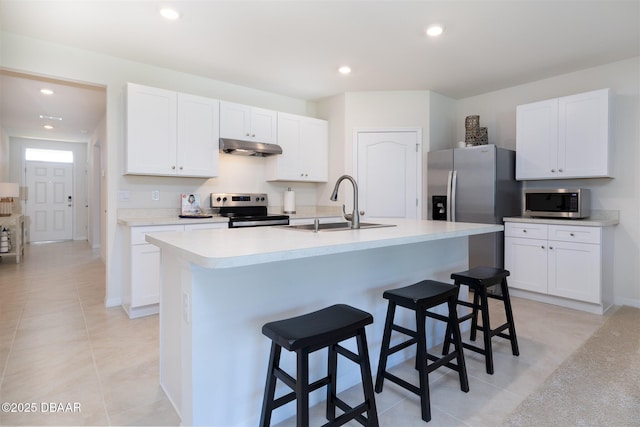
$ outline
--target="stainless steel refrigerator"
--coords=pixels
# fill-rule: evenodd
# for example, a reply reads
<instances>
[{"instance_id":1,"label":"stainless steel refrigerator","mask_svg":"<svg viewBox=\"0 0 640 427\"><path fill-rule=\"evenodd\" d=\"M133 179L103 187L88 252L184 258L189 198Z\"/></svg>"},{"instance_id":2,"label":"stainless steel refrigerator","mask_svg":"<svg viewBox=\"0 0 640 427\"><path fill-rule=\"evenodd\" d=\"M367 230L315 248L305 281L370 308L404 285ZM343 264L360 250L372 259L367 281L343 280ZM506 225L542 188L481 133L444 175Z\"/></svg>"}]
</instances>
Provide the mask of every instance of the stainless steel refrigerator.
<instances>
[{"instance_id":1,"label":"stainless steel refrigerator","mask_svg":"<svg viewBox=\"0 0 640 427\"><path fill-rule=\"evenodd\" d=\"M429 219L479 223L503 224L503 217L521 215L521 187L519 182L515 180L515 152L491 145L433 151L428 153L427 182ZM504 234L500 232L469 237L469 268L481 265L491 266L503 268L504 263Z\"/></svg>"}]
</instances>

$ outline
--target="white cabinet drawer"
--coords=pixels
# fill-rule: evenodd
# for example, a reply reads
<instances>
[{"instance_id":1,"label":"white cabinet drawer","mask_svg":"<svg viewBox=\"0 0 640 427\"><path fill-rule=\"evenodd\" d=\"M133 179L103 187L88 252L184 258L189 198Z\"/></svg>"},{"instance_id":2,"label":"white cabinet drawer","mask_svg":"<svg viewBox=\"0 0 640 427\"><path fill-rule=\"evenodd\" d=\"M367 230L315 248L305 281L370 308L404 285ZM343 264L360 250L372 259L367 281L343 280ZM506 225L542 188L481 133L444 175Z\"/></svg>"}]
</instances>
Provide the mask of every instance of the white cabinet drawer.
<instances>
[{"instance_id":1,"label":"white cabinet drawer","mask_svg":"<svg viewBox=\"0 0 640 427\"><path fill-rule=\"evenodd\" d=\"M184 231L184 225L163 225L161 226L147 226L131 227L131 244L134 245L143 244L147 244L144 236L148 233L161 232L180 231Z\"/></svg>"},{"instance_id":2,"label":"white cabinet drawer","mask_svg":"<svg viewBox=\"0 0 640 427\"><path fill-rule=\"evenodd\" d=\"M505 222L505 236L509 237L513 237L537 239L547 239L548 235L548 225L544 224L527 223Z\"/></svg>"},{"instance_id":3,"label":"white cabinet drawer","mask_svg":"<svg viewBox=\"0 0 640 427\"><path fill-rule=\"evenodd\" d=\"M549 233L548 240L570 242L600 244L601 242L601 227L572 226L549 225Z\"/></svg>"}]
</instances>

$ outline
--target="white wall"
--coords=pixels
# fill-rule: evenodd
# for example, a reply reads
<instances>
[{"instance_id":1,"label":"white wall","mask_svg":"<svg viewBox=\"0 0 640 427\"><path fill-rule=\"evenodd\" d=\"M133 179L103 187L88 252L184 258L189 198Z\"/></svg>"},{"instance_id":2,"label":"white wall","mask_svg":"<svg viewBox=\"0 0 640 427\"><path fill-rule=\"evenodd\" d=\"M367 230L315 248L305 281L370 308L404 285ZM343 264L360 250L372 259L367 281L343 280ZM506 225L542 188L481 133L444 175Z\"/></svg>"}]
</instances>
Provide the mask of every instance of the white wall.
<instances>
[{"instance_id":1,"label":"white wall","mask_svg":"<svg viewBox=\"0 0 640 427\"><path fill-rule=\"evenodd\" d=\"M453 147L454 142L457 141L456 136L457 102L456 100L434 92L430 92L429 101L430 100L428 130L428 151L434 151ZM426 163L423 169L426 171Z\"/></svg>"},{"instance_id":2,"label":"white wall","mask_svg":"<svg viewBox=\"0 0 640 427\"><path fill-rule=\"evenodd\" d=\"M15 71L59 79L105 86L107 92L106 133L101 159L104 163L104 177L102 189L106 195L103 206L105 233L106 237L102 243L105 251L107 292L106 297L108 305L120 304L122 291L121 287L122 265L120 256L122 239L121 231L117 226L117 208L179 207L177 195L182 192L239 191L267 191L272 199L276 199L286 190L287 184L270 184L263 181L263 159L221 156L221 177L209 180L123 176L124 152L124 90L126 82L131 82L257 106L296 114L311 115L315 112L315 106L305 101L135 62L9 33L0 33L0 48L2 55L2 66ZM315 204L316 197L314 184L301 184L297 191L297 202ZM120 203L117 197L118 190L131 190L131 202ZM151 190L160 190L161 196L159 203L151 203Z\"/></svg>"},{"instance_id":3,"label":"white wall","mask_svg":"<svg viewBox=\"0 0 640 427\"><path fill-rule=\"evenodd\" d=\"M1 126L0 128L0 182L7 182L9 179L9 157L10 153L9 146L9 138L7 134Z\"/></svg>"},{"instance_id":4,"label":"white wall","mask_svg":"<svg viewBox=\"0 0 640 427\"><path fill-rule=\"evenodd\" d=\"M515 149L515 111L516 105L604 88L612 88L611 142L613 149L614 179L599 179L532 181L524 183L527 188L550 188L579 187L590 188L592 193L592 210L620 210L620 224L615 227L615 244L614 253L603 254L614 259L614 303L640 307L640 208L640 129L640 57L630 59L501 90L474 97L459 100L457 122L458 140L464 140L464 120L467 115L478 114L482 126L488 126L489 142L505 148Z\"/></svg>"},{"instance_id":5,"label":"white wall","mask_svg":"<svg viewBox=\"0 0 640 427\"><path fill-rule=\"evenodd\" d=\"M106 118L104 116L92 134L89 142L87 151L88 175L88 185L89 211L87 239L92 248L101 248L102 259L105 260L104 248L101 244L103 238L106 234L106 230L101 227L104 211L103 206L106 206L106 192L102 191L103 151L106 146Z\"/></svg>"},{"instance_id":6,"label":"white wall","mask_svg":"<svg viewBox=\"0 0 640 427\"><path fill-rule=\"evenodd\" d=\"M318 112L320 117L329 120L329 148L329 182L319 190L318 205L332 206L329 197L336 181L343 174L354 175L354 131L360 129L419 128L423 130L423 152L428 151L428 143L425 139L426 130L429 124L429 91L376 91L372 92L350 92L318 101ZM351 193L342 188L340 197L347 205L351 203Z\"/></svg>"}]
</instances>

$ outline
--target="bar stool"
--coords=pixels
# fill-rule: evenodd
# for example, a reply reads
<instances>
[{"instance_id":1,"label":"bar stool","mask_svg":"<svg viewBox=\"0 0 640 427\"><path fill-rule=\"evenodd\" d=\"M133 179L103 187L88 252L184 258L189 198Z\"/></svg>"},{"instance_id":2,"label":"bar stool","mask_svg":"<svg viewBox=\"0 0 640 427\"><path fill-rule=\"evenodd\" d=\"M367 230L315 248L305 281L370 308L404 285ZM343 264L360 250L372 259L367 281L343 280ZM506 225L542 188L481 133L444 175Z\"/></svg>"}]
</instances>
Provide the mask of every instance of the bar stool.
<instances>
[{"instance_id":1,"label":"bar stool","mask_svg":"<svg viewBox=\"0 0 640 427\"><path fill-rule=\"evenodd\" d=\"M510 340L513 355L518 356L519 352L515 327L506 277L511 274L508 270L497 268L480 266L466 271L451 274L455 286L466 285L474 292L473 304L467 301L459 300L457 304L472 308L472 312L459 318L459 323L471 320L470 340L475 342L477 330L483 332L484 349L469 343L464 342L463 347L485 356L486 371L489 375L494 373L493 355L491 341L492 337L497 336ZM488 298L503 300L507 322L491 330ZM496 285L500 285L501 295L488 293L487 288ZM448 328L442 352L448 351L451 334ZM482 311L482 325L478 326L478 310ZM504 333L506 329L510 330L508 334Z\"/></svg>"},{"instance_id":2,"label":"bar stool","mask_svg":"<svg viewBox=\"0 0 640 427\"><path fill-rule=\"evenodd\" d=\"M457 317L456 304L459 288L454 285L430 280L426 280L415 284L401 288L385 291L382 296L389 301L375 386L375 392L380 393L383 387L383 382L385 378L410 391L420 396L421 402L421 413L423 421L430 421L431 417L428 378L428 374L441 366L445 366L458 372L462 391L469 392L469 387ZM453 331L455 351L439 357L429 354L426 347L426 332L425 325L426 317L430 317L447 323L447 331ZM419 388L412 384L386 371L387 357L414 344L417 345L416 365L419 375ZM394 323L395 310L397 305L414 311L417 326L415 331L406 328ZM392 330L399 332L412 338L390 348L390 341ZM447 317L426 310L447 302L449 312ZM456 364L450 362L456 358ZM429 365L428 360L434 361Z\"/></svg>"},{"instance_id":3,"label":"bar stool","mask_svg":"<svg viewBox=\"0 0 640 427\"><path fill-rule=\"evenodd\" d=\"M309 426L309 393L327 385L327 401L326 416L329 421L326 426L340 426L354 419L364 426L378 427L378 421L365 332L365 326L373 322L373 315L347 305L339 304L297 317L266 323L261 332L272 340L271 350L260 423L261 427L269 427L272 411L293 400L297 400L297 427L305 427ZM360 365L365 401L356 407L351 407L336 396L337 354L339 354ZM328 363L327 376L309 384L309 353L328 347ZM296 353L297 363L297 375L295 379L278 366L282 348ZM277 378L294 391L274 400ZM356 337L358 355L339 345L340 341ZM345 412L336 418L336 407Z\"/></svg>"}]
</instances>

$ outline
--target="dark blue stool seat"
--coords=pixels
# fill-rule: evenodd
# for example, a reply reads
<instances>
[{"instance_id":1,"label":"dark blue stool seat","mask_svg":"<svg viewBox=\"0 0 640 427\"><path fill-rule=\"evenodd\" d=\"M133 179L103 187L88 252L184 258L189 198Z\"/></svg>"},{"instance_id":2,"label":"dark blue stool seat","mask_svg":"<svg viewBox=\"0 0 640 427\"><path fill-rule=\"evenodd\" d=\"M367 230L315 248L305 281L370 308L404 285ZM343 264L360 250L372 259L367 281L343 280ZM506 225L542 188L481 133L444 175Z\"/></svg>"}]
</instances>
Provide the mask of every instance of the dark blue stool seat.
<instances>
[{"instance_id":1,"label":"dark blue stool seat","mask_svg":"<svg viewBox=\"0 0 640 427\"><path fill-rule=\"evenodd\" d=\"M383 382L385 378L420 396L421 402L421 413L423 421L430 421L431 417L428 378L428 374L441 366L445 366L458 372L462 391L469 392L469 387L456 309L459 288L454 285L430 280L426 280L415 284L401 288L385 291L382 296L389 301L375 386L375 391L381 393L383 386ZM419 375L419 388L412 384L386 371L387 359L389 355L406 348L413 344L417 345L416 365ZM425 325L426 317L433 318L447 323L447 331L453 334L453 339L455 350L440 357L428 353L426 346L426 334ZM393 323L397 305L414 311L417 326L415 331ZM412 338L390 348L390 341L392 330L401 333ZM448 305L448 316L441 315L427 310L444 303ZM455 358L456 364L452 363Z\"/></svg>"},{"instance_id":2,"label":"dark blue stool seat","mask_svg":"<svg viewBox=\"0 0 640 427\"><path fill-rule=\"evenodd\" d=\"M307 314L287 319L266 323L262 329L263 334L272 340L271 350L261 417L260 426L265 427L270 425L272 411L296 399L297 404L297 427L309 426L309 393L327 385L327 403L326 416L329 421L326 426L339 426L353 420L370 427L378 427L378 421L365 332L365 326L374 322L371 314L344 304L338 304ZM336 385L338 353L360 365L365 402L353 408L337 397ZM328 363L327 376L309 384L309 353L328 347ZM281 348L297 353L297 371L295 379L279 367ZM276 399L274 398L277 379L281 381L294 391ZM355 337L357 344L357 354L339 345L340 342ZM336 418L336 407L345 412Z\"/></svg>"},{"instance_id":3,"label":"dark blue stool seat","mask_svg":"<svg viewBox=\"0 0 640 427\"><path fill-rule=\"evenodd\" d=\"M518 356L519 352L515 326L506 278L511 274L508 270L490 267L480 266L469 270L452 274L451 276L456 286L467 285L474 294L473 302L459 300L458 304L473 309L470 313L459 318L459 323L471 320L470 340L475 342L477 330L483 332L483 348L464 341L463 347L485 356L486 371L489 375L494 373L493 354L491 342L493 336L497 336L510 341L513 355ZM492 329L490 323L488 298L497 299L503 301L506 318L505 323ZM488 293L487 289L493 286L498 286L501 293ZM451 335L449 331L442 351L447 351ZM478 325L478 311L481 311L482 325ZM504 333L508 329L509 333Z\"/></svg>"}]
</instances>

